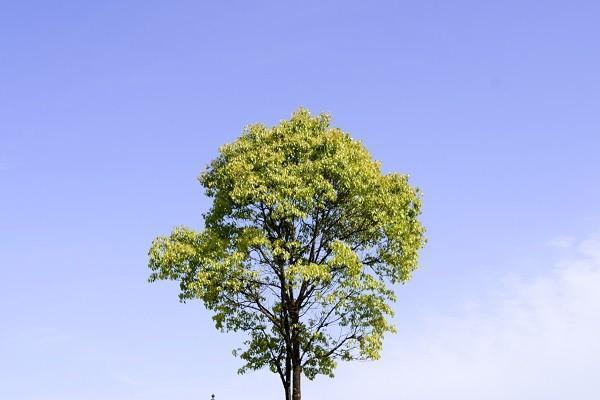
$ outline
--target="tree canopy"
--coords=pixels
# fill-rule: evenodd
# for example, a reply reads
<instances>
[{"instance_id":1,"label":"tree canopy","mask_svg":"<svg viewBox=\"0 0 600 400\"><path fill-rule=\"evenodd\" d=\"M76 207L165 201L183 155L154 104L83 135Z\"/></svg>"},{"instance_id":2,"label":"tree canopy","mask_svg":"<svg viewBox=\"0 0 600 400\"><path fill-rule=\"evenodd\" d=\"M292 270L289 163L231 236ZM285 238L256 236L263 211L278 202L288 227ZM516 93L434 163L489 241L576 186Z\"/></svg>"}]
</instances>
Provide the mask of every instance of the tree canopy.
<instances>
[{"instance_id":1,"label":"tree canopy","mask_svg":"<svg viewBox=\"0 0 600 400\"><path fill-rule=\"evenodd\" d=\"M301 374L312 380L317 374L333 375L337 360L378 359L385 333L394 331L391 303L395 301L393 284L407 281L418 264L418 253L424 243L424 229L420 222L421 198L419 190L410 186L406 175L382 172L380 162L374 161L364 145L339 129L331 126L329 114L312 115L305 109L298 109L291 118L271 127L256 123L247 127L238 139L220 148L218 155L198 177L213 205L204 216L204 229L199 232L179 226L168 236L156 237L149 252L150 281L166 279L179 281L181 301L199 299L212 312L216 327L224 331L242 331L248 334L244 346L234 352L244 363L239 372L267 367L280 377L287 399L299 400Z\"/></svg>"}]
</instances>

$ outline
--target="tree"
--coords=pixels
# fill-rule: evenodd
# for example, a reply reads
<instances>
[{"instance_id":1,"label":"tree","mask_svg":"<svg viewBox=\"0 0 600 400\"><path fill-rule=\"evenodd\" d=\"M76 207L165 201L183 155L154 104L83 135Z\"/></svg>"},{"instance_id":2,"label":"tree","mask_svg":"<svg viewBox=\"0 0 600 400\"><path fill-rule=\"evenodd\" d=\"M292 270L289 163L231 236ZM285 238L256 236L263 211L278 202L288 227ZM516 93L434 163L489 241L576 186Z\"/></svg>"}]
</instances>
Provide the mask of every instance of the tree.
<instances>
[{"instance_id":1,"label":"tree","mask_svg":"<svg viewBox=\"0 0 600 400\"><path fill-rule=\"evenodd\" d=\"M323 114L314 117L302 107L290 117L272 128L259 124L248 126L238 139L221 147L218 156L198 178L212 200L212 208L204 215L205 229L199 232L183 227L175 228L169 236L155 238L149 252L150 281L165 279L180 281L180 301L199 299L213 312L216 328L223 331L242 331L248 335L243 347L233 352L244 361L239 373L266 367L279 375L287 400L301 400L301 375L311 380L319 374L333 376L337 360L378 359L384 335L395 330L390 320L393 315L391 304L395 299L392 284L407 281L417 266L418 252L424 244L424 230L420 222L420 192L408 184L407 176L395 173L384 174L362 144L337 128L330 127L330 116Z\"/></svg>"}]
</instances>

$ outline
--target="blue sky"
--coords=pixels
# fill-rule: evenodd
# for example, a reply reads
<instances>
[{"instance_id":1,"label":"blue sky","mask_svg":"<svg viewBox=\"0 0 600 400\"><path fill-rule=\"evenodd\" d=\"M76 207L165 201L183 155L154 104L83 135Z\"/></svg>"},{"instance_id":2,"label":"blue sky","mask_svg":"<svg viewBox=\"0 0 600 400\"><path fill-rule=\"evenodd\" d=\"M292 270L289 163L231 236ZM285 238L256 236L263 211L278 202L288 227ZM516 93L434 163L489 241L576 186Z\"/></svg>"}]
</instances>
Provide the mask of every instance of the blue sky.
<instances>
[{"instance_id":1,"label":"blue sky","mask_svg":"<svg viewBox=\"0 0 600 400\"><path fill-rule=\"evenodd\" d=\"M275 123L300 106L332 113L335 124L363 141L387 171L405 172L424 193L424 216L429 242L413 280L398 290L397 319L399 334L388 338L382 362L341 366L336 380L320 379L306 385L305 393L314 399L336 398L342 393L364 399L377 381L377 399L398 399L400 390L412 399L493 398L496 386L520 388L499 398L558 399L562 389L588 400L600 387L584 372L599 367L600 349L586 333L600 328L594 318L600 299L589 283L599 283L600 254L600 73L600 4L593 1L556 1L354 2L350 1L254 2L143 1L62 2L0 2L0 397L14 400L87 399L203 399L215 392L218 398L281 399L278 378L262 372L239 377L234 373L239 363L229 352L242 338L217 333L201 304L178 304L176 284L147 284L146 252L153 237L181 224L201 229L201 214L209 206L195 177L215 155L218 146L237 137L244 125L254 122Z\"/></svg>"}]
</instances>

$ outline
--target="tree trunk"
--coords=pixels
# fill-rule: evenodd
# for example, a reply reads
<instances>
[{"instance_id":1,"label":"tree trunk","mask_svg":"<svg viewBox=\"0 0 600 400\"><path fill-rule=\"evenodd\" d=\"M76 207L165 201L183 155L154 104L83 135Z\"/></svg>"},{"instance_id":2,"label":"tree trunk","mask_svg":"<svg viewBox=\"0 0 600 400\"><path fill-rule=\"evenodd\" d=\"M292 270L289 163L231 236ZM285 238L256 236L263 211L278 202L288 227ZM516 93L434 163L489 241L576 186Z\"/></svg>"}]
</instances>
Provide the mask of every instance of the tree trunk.
<instances>
[{"instance_id":1,"label":"tree trunk","mask_svg":"<svg viewBox=\"0 0 600 400\"><path fill-rule=\"evenodd\" d=\"M289 353L286 357L286 367L285 371L286 379L286 385L285 390L286 396L286 400L292 400L292 395L291 382L292 384L291 375L291 361Z\"/></svg>"},{"instance_id":2,"label":"tree trunk","mask_svg":"<svg viewBox=\"0 0 600 400\"><path fill-rule=\"evenodd\" d=\"M299 365L294 365L293 368L293 389L292 400L301 400L301 366Z\"/></svg>"}]
</instances>

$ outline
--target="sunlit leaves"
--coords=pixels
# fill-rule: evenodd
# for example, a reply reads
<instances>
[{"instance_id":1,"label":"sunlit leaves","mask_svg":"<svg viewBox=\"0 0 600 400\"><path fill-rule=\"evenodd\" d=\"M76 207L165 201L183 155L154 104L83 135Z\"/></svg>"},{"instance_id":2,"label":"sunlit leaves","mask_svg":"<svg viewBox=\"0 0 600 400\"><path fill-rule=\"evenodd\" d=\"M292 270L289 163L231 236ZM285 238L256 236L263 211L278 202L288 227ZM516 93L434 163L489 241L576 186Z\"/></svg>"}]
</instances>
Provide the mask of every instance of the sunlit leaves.
<instances>
[{"instance_id":1,"label":"sunlit leaves","mask_svg":"<svg viewBox=\"0 0 600 400\"><path fill-rule=\"evenodd\" d=\"M289 118L270 128L260 124L248 126L237 140L221 147L218 156L198 178L212 201L212 207L205 215L205 228L201 233L179 227L168 236L155 239L149 253L150 280L168 279L180 282L182 300L199 299L213 312L216 328L223 330L244 331L249 337L236 353L245 363L240 372L267 367L285 379L285 369L294 342L300 347L300 355L293 356L293 363L302 363L303 372L310 380L319 374L333 375L337 360L374 359L379 358L385 333L393 332L391 303L396 300L391 284L408 280L417 266L418 254L424 243L424 230L418 219L421 211L419 191L409 185L407 176L395 173L385 174L363 145L341 130L330 126L330 117L325 114L313 116L305 109L300 109Z\"/></svg>"}]
</instances>

